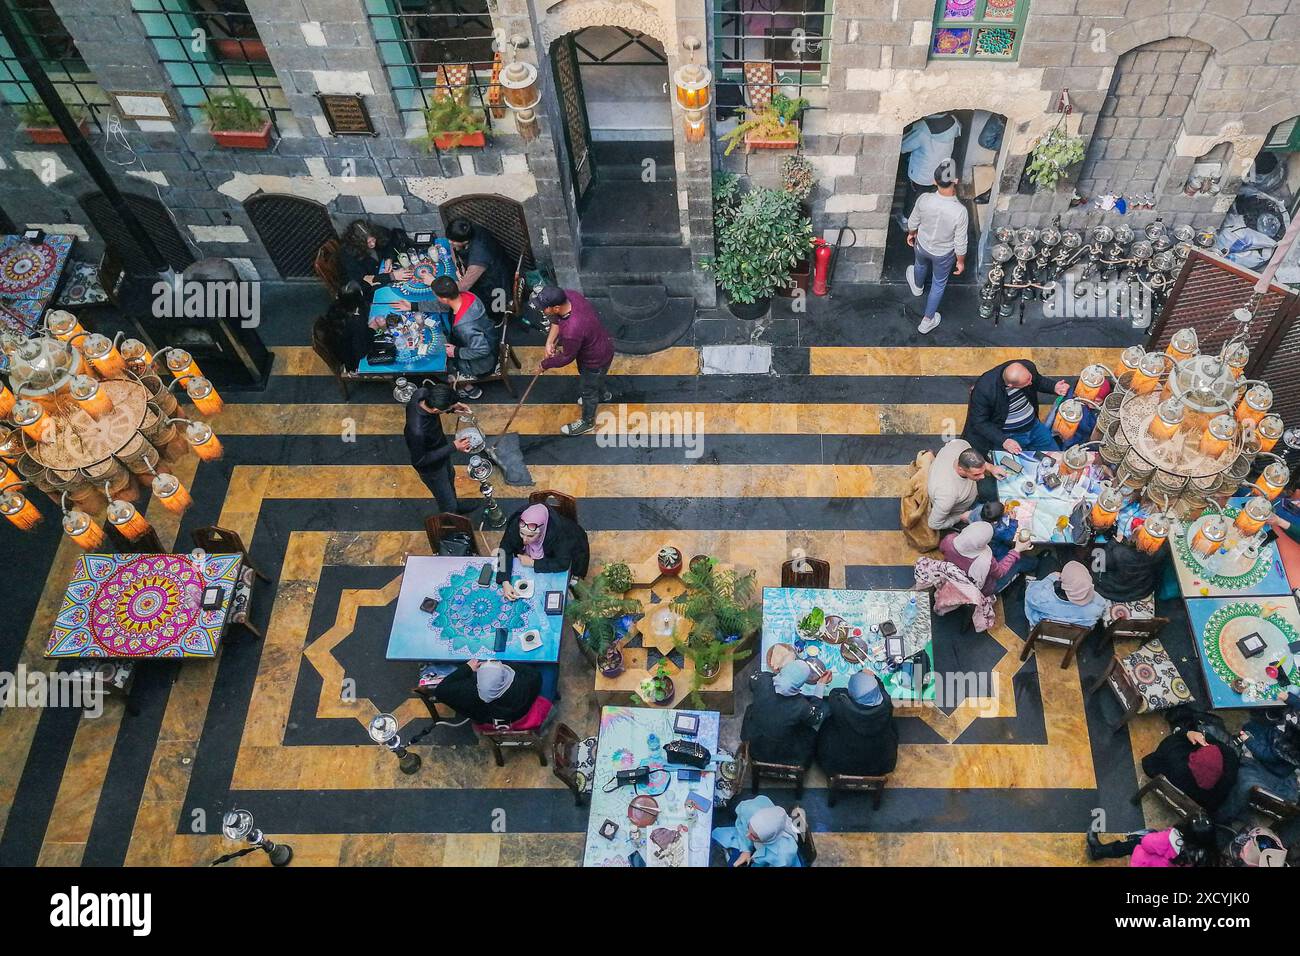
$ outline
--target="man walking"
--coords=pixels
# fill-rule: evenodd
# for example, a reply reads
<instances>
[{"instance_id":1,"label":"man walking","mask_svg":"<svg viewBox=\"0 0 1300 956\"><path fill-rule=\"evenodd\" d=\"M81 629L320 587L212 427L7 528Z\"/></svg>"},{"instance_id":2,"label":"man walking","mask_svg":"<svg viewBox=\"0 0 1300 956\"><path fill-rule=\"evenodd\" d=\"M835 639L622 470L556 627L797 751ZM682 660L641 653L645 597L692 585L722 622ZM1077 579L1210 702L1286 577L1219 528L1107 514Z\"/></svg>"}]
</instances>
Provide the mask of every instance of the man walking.
<instances>
[{"instance_id":1,"label":"man walking","mask_svg":"<svg viewBox=\"0 0 1300 956\"><path fill-rule=\"evenodd\" d=\"M605 389L606 376L614 356L613 341L590 302L578 292L549 286L538 293L537 303L542 312L550 318L552 324L545 347L545 357L540 364L542 369L558 368L576 360L579 376L581 419L561 427L562 434L569 436L581 435L594 429L597 409L601 401L609 402L613 394Z\"/></svg>"},{"instance_id":2,"label":"man walking","mask_svg":"<svg viewBox=\"0 0 1300 956\"><path fill-rule=\"evenodd\" d=\"M438 382L416 390L407 405L404 435L413 467L434 496L441 512L467 514L476 509L476 504L459 505L454 486L454 472L451 460L452 447L464 453L471 449L468 437L449 442L441 424L441 414L468 412L468 407L462 403L455 402L451 387Z\"/></svg>"},{"instance_id":3,"label":"man walking","mask_svg":"<svg viewBox=\"0 0 1300 956\"><path fill-rule=\"evenodd\" d=\"M1032 361L1021 359L1004 363L984 373L976 382L971 391L963 437L982 455L998 449L1017 455L1023 450L1042 451L1059 451L1059 446L1051 431L1038 417L1038 394L1064 396L1070 390L1066 380L1050 380L1040 374Z\"/></svg>"},{"instance_id":4,"label":"man walking","mask_svg":"<svg viewBox=\"0 0 1300 956\"><path fill-rule=\"evenodd\" d=\"M968 211L956 196L957 178L953 162L949 159L939 164L934 173L936 192L923 194L918 198L907 223L907 243L914 248L914 264L907 269L907 280L914 296L922 296L927 279L932 282L923 317L917 331L926 335L940 324L941 316L938 310L950 275L960 275L964 270L967 247Z\"/></svg>"}]
</instances>

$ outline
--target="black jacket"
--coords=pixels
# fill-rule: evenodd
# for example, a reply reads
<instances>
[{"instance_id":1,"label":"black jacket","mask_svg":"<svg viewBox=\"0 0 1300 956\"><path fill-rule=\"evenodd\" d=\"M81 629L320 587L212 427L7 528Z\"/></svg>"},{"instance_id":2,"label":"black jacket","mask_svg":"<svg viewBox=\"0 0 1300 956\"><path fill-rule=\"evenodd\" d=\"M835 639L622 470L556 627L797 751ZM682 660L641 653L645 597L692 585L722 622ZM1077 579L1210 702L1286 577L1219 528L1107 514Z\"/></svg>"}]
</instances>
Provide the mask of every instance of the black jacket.
<instances>
[{"instance_id":1,"label":"black jacket","mask_svg":"<svg viewBox=\"0 0 1300 956\"><path fill-rule=\"evenodd\" d=\"M1094 586L1097 592L1110 601L1123 602L1143 600L1154 595L1165 552L1163 548L1154 555L1148 555L1132 545L1111 540L1104 545L1102 555L1102 569L1094 574Z\"/></svg>"},{"instance_id":2,"label":"black jacket","mask_svg":"<svg viewBox=\"0 0 1300 956\"><path fill-rule=\"evenodd\" d=\"M1223 756L1223 772L1217 783L1207 790L1197 785L1188 764L1188 759L1198 747L1187 739L1186 733L1180 728L1175 728L1169 736L1165 737L1155 751L1142 759L1141 764L1144 773L1150 778L1163 774L1169 781L1194 800L1209 813L1214 814L1224 803L1230 794L1236 779L1239 761L1236 752L1232 747L1211 740L1208 746L1217 747Z\"/></svg>"},{"instance_id":3,"label":"black jacket","mask_svg":"<svg viewBox=\"0 0 1300 956\"><path fill-rule=\"evenodd\" d=\"M545 573L569 571L574 577L586 577L589 564L589 540L584 528L546 505L549 516L543 546L544 556L534 562L532 570ZM500 545L505 564L498 567L497 580L500 584L512 577L515 557L524 551L524 547L519 529L520 517L526 508L521 508L508 518Z\"/></svg>"},{"instance_id":4,"label":"black jacket","mask_svg":"<svg viewBox=\"0 0 1300 956\"><path fill-rule=\"evenodd\" d=\"M866 707L853 701L846 688L837 688L828 696L826 717L817 735L816 755L818 763L827 775L839 774L874 776L893 772L897 763L898 734L893 718L892 699L885 693L881 704Z\"/></svg>"},{"instance_id":5,"label":"black jacket","mask_svg":"<svg viewBox=\"0 0 1300 956\"><path fill-rule=\"evenodd\" d=\"M439 414L426 412L419 406L424 392L421 388L406 405L406 420L404 435L413 466L418 472L446 466L454 447L444 432Z\"/></svg>"},{"instance_id":6,"label":"black jacket","mask_svg":"<svg viewBox=\"0 0 1300 956\"><path fill-rule=\"evenodd\" d=\"M475 377L489 374L496 368L499 345L499 332L494 325L481 300L475 296L459 321L449 318L452 323L448 338L455 351L450 363L456 372L468 377Z\"/></svg>"},{"instance_id":7,"label":"black jacket","mask_svg":"<svg viewBox=\"0 0 1300 956\"><path fill-rule=\"evenodd\" d=\"M751 758L758 761L809 766L813 760L817 739L817 728L825 711L825 702L802 695L782 696L774 690L774 673L762 672L751 676L752 701L746 710L741 729L741 739L749 744Z\"/></svg>"},{"instance_id":8,"label":"black jacket","mask_svg":"<svg viewBox=\"0 0 1300 956\"><path fill-rule=\"evenodd\" d=\"M515 671L515 679L505 693L495 701L485 702L478 696L476 672L466 664L461 664L438 684L433 693L434 699L454 709L458 715L469 718L474 723L486 724L495 721L511 723L523 717L529 710L541 692L541 674L528 664L510 663L510 667Z\"/></svg>"},{"instance_id":9,"label":"black jacket","mask_svg":"<svg viewBox=\"0 0 1300 956\"><path fill-rule=\"evenodd\" d=\"M490 312L495 301L501 301L507 311L510 307L514 270L514 263L507 264L505 255L495 237L481 226L473 225L473 232L466 249L456 256L462 270L475 265L483 266L485 271L470 291L479 297ZM497 300L497 290L501 290L502 298Z\"/></svg>"},{"instance_id":10,"label":"black jacket","mask_svg":"<svg viewBox=\"0 0 1300 956\"><path fill-rule=\"evenodd\" d=\"M1033 378L1031 384L1023 390L1037 416L1038 405L1037 394L1053 394L1057 380L1047 379L1040 375L1034 363L1023 358L1003 363L980 376L971 391L966 422L962 435L976 451L987 456L990 451L1000 449L1008 436L1003 428L1009 408L1010 399L1002 376L1007 366L1016 363L1024 365Z\"/></svg>"},{"instance_id":11,"label":"black jacket","mask_svg":"<svg viewBox=\"0 0 1300 956\"><path fill-rule=\"evenodd\" d=\"M350 246L344 243L340 250L340 263L346 282L357 282L369 293L373 291L373 286L364 281L366 276L373 276L374 287L390 284L392 278L387 274L380 274L379 269L385 259L395 259L396 251L389 243L372 250L368 250L363 254L357 252Z\"/></svg>"}]
</instances>

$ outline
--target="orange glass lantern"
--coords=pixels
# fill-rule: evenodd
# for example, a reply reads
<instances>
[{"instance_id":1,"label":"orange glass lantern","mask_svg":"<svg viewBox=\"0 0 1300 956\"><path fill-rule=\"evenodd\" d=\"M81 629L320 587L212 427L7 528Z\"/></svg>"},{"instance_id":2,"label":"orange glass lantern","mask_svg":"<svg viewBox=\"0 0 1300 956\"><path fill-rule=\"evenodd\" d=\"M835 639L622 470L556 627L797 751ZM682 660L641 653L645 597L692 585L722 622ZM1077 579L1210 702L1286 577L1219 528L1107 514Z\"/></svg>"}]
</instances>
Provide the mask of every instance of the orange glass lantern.
<instances>
[{"instance_id":1,"label":"orange glass lantern","mask_svg":"<svg viewBox=\"0 0 1300 956\"><path fill-rule=\"evenodd\" d=\"M139 373L151 365L153 357L144 343L134 338L128 338L121 342L119 350L126 363Z\"/></svg>"},{"instance_id":2,"label":"orange glass lantern","mask_svg":"<svg viewBox=\"0 0 1300 956\"><path fill-rule=\"evenodd\" d=\"M180 383L183 387L187 385L189 378L201 376L201 371L188 351L181 349L173 349L167 352L166 361L168 369Z\"/></svg>"},{"instance_id":3,"label":"orange glass lantern","mask_svg":"<svg viewBox=\"0 0 1300 956\"><path fill-rule=\"evenodd\" d=\"M223 454L223 446L209 425L202 422L191 422L186 429L186 438L190 443L197 457L205 461L212 461L220 459Z\"/></svg>"},{"instance_id":4,"label":"orange glass lantern","mask_svg":"<svg viewBox=\"0 0 1300 956\"><path fill-rule=\"evenodd\" d=\"M1094 364L1086 367L1082 370L1074 390L1074 397L1084 401L1097 401L1106 383L1107 377L1105 369L1101 366Z\"/></svg>"},{"instance_id":5,"label":"orange glass lantern","mask_svg":"<svg viewBox=\"0 0 1300 956\"><path fill-rule=\"evenodd\" d=\"M17 462L25 452L22 441L22 431L0 426L0 458L12 464Z\"/></svg>"},{"instance_id":6,"label":"orange glass lantern","mask_svg":"<svg viewBox=\"0 0 1300 956\"><path fill-rule=\"evenodd\" d=\"M1287 485L1290 479L1289 469L1284 463L1275 461L1268 465L1261 474L1256 483L1260 491L1269 499L1275 499Z\"/></svg>"},{"instance_id":7,"label":"orange glass lantern","mask_svg":"<svg viewBox=\"0 0 1300 956\"><path fill-rule=\"evenodd\" d=\"M1063 441L1072 438L1077 432L1084 414L1084 405L1075 399L1071 399L1060 403L1053 425L1053 430Z\"/></svg>"},{"instance_id":8,"label":"orange glass lantern","mask_svg":"<svg viewBox=\"0 0 1300 956\"><path fill-rule=\"evenodd\" d=\"M114 500L110 503L107 514L109 522L130 541L136 541L151 529L151 525L145 517L132 503L121 500Z\"/></svg>"},{"instance_id":9,"label":"orange glass lantern","mask_svg":"<svg viewBox=\"0 0 1300 956\"><path fill-rule=\"evenodd\" d=\"M1214 515L1203 522L1194 535L1191 542L1192 549L1203 555L1211 555L1221 548L1225 542L1229 526L1226 518L1220 515Z\"/></svg>"},{"instance_id":10,"label":"orange glass lantern","mask_svg":"<svg viewBox=\"0 0 1300 956\"><path fill-rule=\"evenodd\" d=\"M16 402L13 412L13 418L25 434L34 441L43 442L48 442L53 440L55 429L53 422L47 416L42 406L29 400L24 399Z\"/></svg>"},{"instance_id":11,"label":"orange glass lantern","mask_svg":"<svg viewBox=\"0 0 1300 956\"><path fill-rule=\"evenodd\" d=\"M185 386L187 394L199 412L205 416L213 416L218 414L224 409L224 404L220 396L208 380L201 377L191 377Z\"/></svg>"},{"instance_id":12,"label":"orange glass lantern","mask_svg":"<svg viewBox=\"0 0 1300 956\"><path fill-rule=\"evenodd\" d=\"M1145 356L1135 373L1130 384L1130 388L1136 395L1144 395L1156 390L1166 366L1166 362L1162 353L1152 353Z\"/></svg>"},{"instance_id":13,"label":"orange glass lantern","mask_svg":"<svg viewBox=\"0 0 1300 956\"><path fill-rule=\"evenodd\" d=\"M17 401L12 391L2 382L0 382L0 417L8 417Z\"/></svg>"},{"instance_id":14,"label":"orange glass lantern","mask_svg":"<svg viewBox=\"0 0 1300 956\"><path fill-rule=\"evenodd\" d=\"M70 389L71 394L81 408L93 417L97 419L113 410L113 403L98 381L90 376L78 375L74 379Z\"/></svg>"},{"instance_id":15,"label":"orange glass lantern","mask_svg":"<svg viewBox=\"0 0 1300 956\"><path fill-rule=\"evenodd\" d=\"M1255 494L1249 498L1238 514L1234 523L1236 528L1244 535L1253 535L1261 529L1272 512L1272 505L1269 499Z\"/></svg>"},{"instance_id":16,"label":"orange glass lantern","mask_svg":"<svg viewBox=\"0 0 1300 956\"><path fill-rule=\"evenodd\" d=\"M1203 454L1212 458L1220 457L1231 445L1235 439L1237 431L1236 421L1231 417L1225 414L1217 416L1211 420L1200 440L1200 449Z\"/></svg>"},{"instance_id":17,"label":"orange glass lantern","mask_svg":"<svg viewBox=\"0 0 1300 956\"><path fill-rule=\"evenodd\" d=\"M1124 504L1124 497L1119 491L1107 485L1100 493L1092 508L1090 517L1094 530L1101 531L1110 528L1116 523L1118 515Z\"/></svg>"},{"instance_id":18,"label":"orange glass lantern","mask_svg":"<svg viewBox=\"0 0 1300 956\"><path fill-rule=\"evenodd\" d=\"M54 311L47 314L46 319L46 327L55 337L64 342L70 342L78 336L82 335L85 331L76 316L66 311Z\"/></svg>"},{"instance_id":19,"label":"orange glass lantern","mask_svg":"<svg viewBox=\"0 0 1300 956\"><path fill-rule=\"evenodd\" d=\"M77 510L73 510L65 513L62 522L65 533L80 547L87 551L93 551L102 547L104 543L105 537L103 529L84 512Z\"/></svg>"},{"instance_id":20,"label":"orange glass lantern","mask_svg":"<svg viewBox=\"0 0 1300 956\"><path fill-rule=\"evenodd\" d=\"M1184 420L1185 406L1181 400L1170 398L1160 404L1148 427L1148 432L1152 438L1158 441L1164 441L1173 437L1179 430Z\"/></svg>"},{"instance_id":21,"label":"orange glass lantern","mask_svg":"<svg viewBox=\"0 0 1300 956\"><path fill-rule=\"evenodd\" d=\"M1283 419L1273 413L1261 419L1255 429L1255 436L1259 443L1259 451L1270 453L1282 436L1284 429Z\"/></svg>"},{"instance_id":22,"label":"orange glass lantern","mask_svg":"<svg viewBox=\"0 0 1300 956\"><path fill-rule=\"evenodd\" d=\"M9 521L22 530L30 530L40 523L43 517L38 509L17 489L13 489L0 494L0 511Z\"/></svg>"},{"instance_id":23,"label":"orange glass lantern","mask_svg":"<svg viewBox=\"0 0 1300 956\"><path fill-rule=\"evenodd\" d=\"M1170 519L1165 514L1153 514L1146 519L1138 529L1134 539L1135 548L1147 554L1154 554L1160 550L1167 540L1171 525Z\"/></svg>"},{"instance_id":24,"label":"orange glass lantern","mask_svg":"<svg viewBox=\"0 0 1300 956\"><path fill-rule=\"evenodd\" d=\"M1176 332L1172 337L1165 351L1175 362L1180 362L1195 355L1198 350L1198 339L1195 331L1190 328L1184 328Z\"/></svg>"},{"instance_id":25,"label":"orange glass lantern","mask_svg":"<svg viewBox=\"0 0 1300 956\"><path fill-rule=\"evenodd\" d=\"M181 483L174 475L163 473L155 474L152 484L153 495L164 507L176 514L182 514L192 503L192 499L188 492Z\"/></svg>"},{"instance_id":26,"label":"orange glass lantern","mask_svg":"<svg viewBox=\"0 0 1300 956\"><path fill-rule=\"evenodd\" d=\"M5 461L0 460L0 488L8 487L13 484L21 484L22 480L8 465Z\"/></svg>"},{"instance_id":27,"label":"orange glass lantern","mask_svg":"<svg viewBox=\"0 0 1300 956\"><path fill-rule=\"evenodd\" d=\"M93 334L82 340L82 351L93 370L102 378L115 378L124 375L126 368L124 359L112 341L103 335Z\"/></svg>"},{"instance_id":28,"label":"orange glass lantern","mask_svg":"<svg viewBox=\"0 0 1300 956\"><path fill-rule=\"evenodd\" d=\"M1146 355L1144 348L1138 344L1125 349L1121 355L1121 366L1120 381L1125 387L1129 387L1141 364Z\"/></svg>"},{"instance_id":29,"label":"orange glass lantern","mask_svg":"<svg viewBox=\"0 0 1300 956\"><path fill-rule=\"evenodd\" d=\"M1254 424L1263 419L1273 404L1273 395L1271 390L1267 385L1257 384L1250 387L1236 409L1236 418L1244 426L1248 423Z\"/></svg>"},{"instance_id":30,"label":"orange glass lantern","mask_svg":"<svg viewBox=\"0 0 1300 956\"><path fill-rule=\"evenodd\" d=\"M1236 379L1241 377L1250 358L1249 348L1243 343L1238 343L1227 351L1223 359Z\"/></svg>"},{"instance_id":31,"label":"orange glass lantern","mask_svg":"<svg viewBox=\"0 0 1300 956\"><path fill-rule=\"evenodd\" d=\"M1067 450L1062 457L1061 464L1061 469L1063 476L1073 476L1081 474L1089 467L1091 455L1083 445L1076 445Z\"/></svg>"}]
</instances>

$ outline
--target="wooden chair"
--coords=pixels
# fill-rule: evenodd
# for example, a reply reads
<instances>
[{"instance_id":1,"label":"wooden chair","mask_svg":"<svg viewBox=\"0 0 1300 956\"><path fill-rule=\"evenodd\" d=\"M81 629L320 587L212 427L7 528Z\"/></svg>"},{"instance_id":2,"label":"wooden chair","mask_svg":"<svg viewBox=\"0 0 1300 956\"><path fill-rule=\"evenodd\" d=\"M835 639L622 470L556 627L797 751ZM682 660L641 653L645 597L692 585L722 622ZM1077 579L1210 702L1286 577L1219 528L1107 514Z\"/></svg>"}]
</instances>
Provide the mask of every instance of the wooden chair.
<instances>
[{"instance_id":1,"label":"wooden chair","mask_svg":"<svg viewBox=\"0 0 1300 956\"><path fill-rule=\"evenodd\" d=\"M793 827L797 833L798 853L800 860L805 867L811 867L818 858L811 827L807 819L806 811L800 806L795 806L789 813Z\"/></svg>"},{"instance_id":2,"label":"wooden chair","mask_svg":"<svg viewBox=\"0 0 1300 956\"><path fill-rule=\"evenodd\" d=\"M350 397L346 380L348 373L342 361L333 350L326 330L328 321L328 317L322 316L317 318L313 324L312 333L312 349L334 376L346 402Z\"/></svg>"},{"instance_id":3,"label":"wooden chair","mask_svg":"<svg viewBox=\"0 0 1300 956\"><path fill-rule=\"evenodd\" d=\"M440 553L440 545L444 535L453 532L468 533L470 540L470 555L483 556L472 522L467 516L451 513L441 513L424 518L424 525L432 553L436 556Z\"/></svg>"},{"instance_id":4,"label":"wooden chair","mask_svg":"<svg viewBox=\"0 0 1300 956\"><path fill-rule=\"evenodd\" d=\"M325 241L317 252L314 260L313 267L315 273L325 286L333 299L337 299L343 290L344 282L344 277L340 259L340 243L338 239L330 239Z\"/></svg>"},{"instance_id":5,"label":"wooden chair","mask_svg":"<svg viewBox=\"0 0 1300 956\"><path fill-rule=\"evenodd\" d=\"M239 553L242 558L242 565L233 591L228 619L230 624L242 627L260 639L265 635L251 623L253 588L255 577L270 582L269 578L253 564L239 535L235 532L213 526L193 530L192 538L195 548L210 554Z\"/></svg>"},{"instance_id":6,"label":"wooden chair","mask_svg":"<svg viewBox=\"0 0 1300 956\"><path fill-rule=\"evenodd\" d=\"M511 398L515 397L515 391L509 377L509 366L513 365L515 370L521 369L521 362L506 340L507 334L511 324L507 321L501 324L499 345L498 362L496 368L490 373L470 379L461 379L457 380L457 385L481 385L497 381L502 382Z\"/></svg>"},{"instance_id":7,"label":"wooden chair","mask_svg":"<svg viewBox=\"0 0 1300 956\"><path fill-rule=\"evenodd\" d=\"M793 560L784 562L781 569L781 588L799 588L828 589L830 585L830 566L828 562L820 559L808 558L806 560L811 569L806 572L795 572Z\"/></svg>"},{"instance_id":8,"label":"wooden chair","mask_svg":"<svg viewBox=\"0 0 1300 956\"><path fill-rule=\"evenodd\" d=\"M576 523L577 521L576 499L564 493L549 489L530 493L528 500L530 506L539 503L544 504L554 509L563 516Z\"/></svg>"},{"instance_id":9,"label":"wooden chair","mask_svg":"<svg viewBox=\"0 0 1300 956\"><path fill-rule=\"evenodd\" d=\"M1123 716L1119 724L1113 728L1116 733L1137 715L1168 710L1194 700L1183 677L1159 640L1151 639L1136 650L1121 657L1115 654L1098 680L1088 691L1089 697L1103 686L1110 686L1123 709Z\"/></svg>"},{"instance_id":10,"label":"wooden chair","mask_svg":"<svg viewBox=\"0 0 1300 956\"><path fill-rule=\"evenodd\" d=\"M1250 808L1280 823L1300 818L1300 803L1289 801L1257 785L1250 788L1247 801Z\"/></svg>"},{"instance_id":11,"label":"wooden chair","mask_svg":"<svg viewBox=\"0 0 1300 956\"><path fill-rule=\"evenodd\" d=\"M1136 639L1144 643L1151 638L1158 637L1159 633L1164 626L1169 623L1169 619L1164 617L1144 618L1146 619L1122 618L1116 619L1107 624L1103 631L1103 641L1108 645L1113 646L1115 639Z\"/></svg>"},{"instance_id":12,"label":"wooden chair","mask_svg":"<svg viewBox=\"0 0 1300 956\"><path fill-rule=\"evenodd\" d=\"M750 767L752 775L751 793L759 793L761 778L793 782L796 800L802 796L806 768L798 765L758 761L752 758L747 741L742 743L737 754L737 761Z\"/></svg>"},{"instance_id":13,"label":"wooden chair","mask_svg":"<svg viewBox=\"0 0 1300 956\"><path fill-rule=\"evenodd\" d=\"M1079 647L1094 628L1042 619L1031 631L1025 642L1020 658L1023 663L1034 650L1036 643L1041 642L1046 644L1067 647L1061 665L1062 670L1067 668L1073 660Z\"/></svg>"},{"instance_id":14,"label":"wooden chair","mask_svg":"<svg viewBox=\"0 0 1300 956\"><path fill-rule=\"evenodd\" d=\"M513 730L482 725L473 725L476 732L491 744L495 762L498 767L504 766L504 748L532 749L536 754L542 767L547 767L547 761L544 728L540 727L533 730Z\"/></svg>"},{"instance_id":15,"label":"wooden chair","mask_svg":"<svg viewBox=\"0 0 1300 956\"><path fill-rule=\"evenodd\" d=\"M828 806L834 806L837 801L838 791L849 791L870 792L873 797L873 810L879 810L884 790L889 778L889 774L878 776L859 776L843 774L830 775L828 782Z\"/></svg>"},{"instance_id":16,"label":"wooden chair","mask_svg":"<svg viewBox=\"0 0 1300 956\"><path fill-rule=\"evenodd\" d=\"M597 737L582 739L567 724L559 723L556 728L552 746L553 773L574 793L575 805L580 806L591 797L594 778L594 769L597 750Z\"/></svg>"},{"instance_id":17,"label":"wooden chair","mask_svg":"<svg viewBox=\"0 0 1300 956\"><path fill-rule=\"evenodd\" d=\"M1144 699L1125 672L1118 657L1112 657L1106 669L1098 680L1088 692L1090 696L1105 685L1109 685L1120 704L1124 714L1119 723L1113 727L1113 732L1118 732L1134 718L1144 711Z\"/></svg>"},{"instance_id":18,"label":"wooden chair","mask_svg":"<svg viewBox=\"0 0 1300 956\"><path fill-rule=\"evenodd\" d=\"M1153 793L1162 798L1184 821L1198 815L1209 816L1208 812L1194 800L1169 781L1162 773L1147 781L1136 793L1131 802L1138 805L1148 793Z\"/></svg>"}]
</instances>

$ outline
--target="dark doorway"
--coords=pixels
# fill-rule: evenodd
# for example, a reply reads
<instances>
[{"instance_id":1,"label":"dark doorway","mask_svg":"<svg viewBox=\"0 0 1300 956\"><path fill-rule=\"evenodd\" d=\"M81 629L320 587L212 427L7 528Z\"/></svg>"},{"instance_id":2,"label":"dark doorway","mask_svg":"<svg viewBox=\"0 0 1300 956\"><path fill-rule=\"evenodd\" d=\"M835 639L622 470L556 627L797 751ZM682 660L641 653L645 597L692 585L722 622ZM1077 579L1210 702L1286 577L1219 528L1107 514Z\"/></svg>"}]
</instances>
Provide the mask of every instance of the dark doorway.
<instances>
[{"instance_id":1,"label":"dark doorway","mask_svg":"<svg viewBox=\"0 0 1300 956\"><path fill-rule=\"evenodd\" d=\"M102 193L96 192L79 198L79 202L108 248L115 253L126 274L134 276L150 276L157 271L130 233L119 215ZM196 258L165 206L156 199L132 194L124 194L125 201L142 225L172 269L179 271L194 262Z\"/></svg>"},{"instance_id":2,"label":"dark doorway","mask_svg":"<svg viewBox=\"0 0 1300 956\"><path fill-rule=\"evenodd\" d=\"M315 278L314 263L319 248L328 240L338 239L328 209L318 202L291 195L260 193L245 200L244 207L265 249L282 279Z\"/></svg>"}]
</instances>

